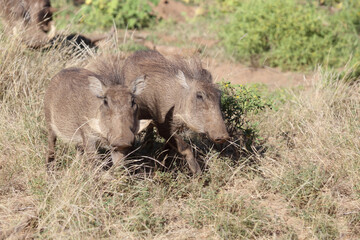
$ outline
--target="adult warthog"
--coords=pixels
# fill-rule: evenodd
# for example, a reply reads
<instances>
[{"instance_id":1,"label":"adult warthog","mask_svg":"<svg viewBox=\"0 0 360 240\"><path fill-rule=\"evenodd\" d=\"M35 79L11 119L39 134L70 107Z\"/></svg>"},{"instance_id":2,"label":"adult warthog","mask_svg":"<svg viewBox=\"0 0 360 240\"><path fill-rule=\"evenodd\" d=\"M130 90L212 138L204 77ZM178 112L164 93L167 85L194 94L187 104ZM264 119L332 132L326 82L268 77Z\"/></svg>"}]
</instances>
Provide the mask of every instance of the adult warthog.
<instances>
[{"instance_id":1,"label":"adult warthog","mask_svg":"<svg viewBox=\"0 0 360 240\"><path fill-rule=\"evenodd\" d=\"M48 131L48 142L49 146L48 151L47 162L48 168L55 159L54 150L56 139L58 137L65 141L77 144L88 154L95 154L97 151L97 145L100 143L110 146L111 150L112 159L114 163L118 162L134 141L134 134L138 129L137 105L135 103L134 98L142 92L145 86L144 77L139 77L132 83L131 88L125 87L117 69L112 69L110 65L108 69L102 68L104 74L96 74L86 69L74 68L65 69L58 73L52 80L45 94L45 115Z\"/></svg>"},{"instance_id":2,"label":"adult warthog","mask_svg":"<svg viewBox=\"0 0 360 240\"><path fill-rule=\"evenodd\" d=\"M137 97L137 101L139 108L139 118L153 120L161 136L167 139L168 144L184 156L192 172L196 174L201 172L200 166L194 157L191 147L176 133L184 128L188 128L198 133L203 133L207 134L209 138L216 142L223 142L229 138L220 108L220 91L212 81L212 77L209 71L203 69L200 59L194 57L190 58L175 57L171 59L167 59L157 51L140 51L135 53L126 59L123 69L123 76L126 84L130 85L136 80L136 76L142 75L146 75L147 85L143 92Z\"/></svg>"},{"instance_id":3,"label":"adult warthog","mask_svg":"<svg viewBox=\"0 0 360 240\"><path fill-rule=\"evenodd\" d=\"M46 43L49 39L46 34L53 28L52 16L55 9L51 7L50 0L0 0L0 14L5 21L5 26L8 31L11 30L16 33L21 34L21 38L28 46L36 48L41 46Z\"/></svg>"}]
</instances>

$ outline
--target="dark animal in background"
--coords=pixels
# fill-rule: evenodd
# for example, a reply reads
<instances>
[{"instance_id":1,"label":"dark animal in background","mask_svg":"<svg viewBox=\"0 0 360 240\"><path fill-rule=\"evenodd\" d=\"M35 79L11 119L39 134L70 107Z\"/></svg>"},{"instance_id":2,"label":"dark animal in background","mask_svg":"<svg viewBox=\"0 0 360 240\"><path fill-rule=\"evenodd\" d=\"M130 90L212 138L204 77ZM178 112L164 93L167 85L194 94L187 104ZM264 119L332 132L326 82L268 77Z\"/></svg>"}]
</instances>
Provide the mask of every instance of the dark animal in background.
<instances>
[{"instance_id":1,"label":"dark animal in background","mask_svg":"<svg viewBox=\"0 0 360 240\"><path fill-rule=\"evenodd\" d=\"M67 35L57 35L50 40L42 49L43 50L56 49L61 49L66 51L71 54L75 54L75 55L83 53L85 49L92 49L97 50L98 46L97 45L98 42L107 38L107 35L105 38L104 36L92 39L89 38L82 35L76 34L71 34Z\"/></svg>"},{"instance_id":2,"label":"dark animal in background","mask_svg":"<svg viewBox=\"0 0 360 240\"><path fill-rule=\"evenodd\" d=\"M50 0L0 0L0 14L5 22L5 28L7 32L12 32L16 34L20 34L23 42L32 48L36 48L40 47L48 41L47 33L51 31L55 31L53 25L52 16L55 10L51 5Z\"/></svg>"},{"instance_id":3,"label":"dark animal in background","mask_svg":"<svg viewBox=\"0 0 360 240\"><path fill-rule=\"evenodd\" d=\"M75 6L80 6L81 4L85 3L85 0L73 0Z\"/></svg>"},{"instance_id":4,"label":"dark animal in background","mask_svg":"<svg viewBox=\"0 0 360 240\"><path fill-rule=\"evenodd\" d=\"M223 142L229 138L220 108L220 91L212 81L212 77L209 71L203 69L200 59L194 57L190 58L175 57L171 59L167 59L157 51L138 51L126 59L123 69L123 76L126 84L129 85L133 83L139 75L146 75L147 85L143 92L137 97L137 101L139 108L139 119L152 119L157 127L159 134L167 140L169 145L171 146L184 156L192 172L197 174L201 172L200 167L193 154L191 147L176 133L184 128L188 128L198 133L206 133L214 142Z\"/></svg>"},{"instance_id":5,"label":"dark animal in background","mask_svg":"<svg viewBox=\"0 0 360 240\"><path fill-rule=\"evenodd\" d=\"M142 92L145 86L144 77L140 77L134 80L130 88L126 87L118 74L117 65L115 69L108 65L102 64L104 75L94 73L88 70L79 68L73 68L65 69L58 73L51 81L49 86L46 91L44 103L45 107L45 115L48 131L48 154L47 158L48 168L50 169L55 158L55 146L56 138L58 137L65 141L77 144L87 154L96 154L98 144L110 147L113 163L120 161L134 140L134 135L138 129L137 105L135 103L134 98Z\"/></svg>"}]
</instances>

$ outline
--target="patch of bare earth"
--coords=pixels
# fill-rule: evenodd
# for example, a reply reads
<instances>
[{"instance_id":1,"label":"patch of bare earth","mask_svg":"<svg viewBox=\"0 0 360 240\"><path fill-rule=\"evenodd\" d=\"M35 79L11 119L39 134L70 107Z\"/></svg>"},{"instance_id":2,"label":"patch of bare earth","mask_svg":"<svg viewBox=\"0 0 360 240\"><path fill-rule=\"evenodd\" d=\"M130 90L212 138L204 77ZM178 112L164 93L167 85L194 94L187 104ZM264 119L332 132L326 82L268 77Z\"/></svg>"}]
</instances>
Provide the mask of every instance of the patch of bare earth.
<instances>
[{"instance_id":1,"label":"patch of bare earth","mask_svg":"<svg viewBox=\"0 0 360 240\"><path fill-rule=\"evenodd\" d=\"M271 88L303 86L309 86L311 83L310 79L314 79L312 74L307 74L295 72L284 72L277 68L266 67L258 68L246 66L245 64L211 56L207 56L202 58L204 66L211 71L216 82L223 81L229 81L234 84L262 83L267 85ZM182 40L175 36L171 36L163 34L156 34L157 42L147 40L152 33L145 31L125 32L120 30L118 34L121 41L133 41L146 47L149 49L157 50L164 55L176 55L189 56L198 54L202 54L210 49L214 49L218 47L219 41L215 39L209 39L201 37L192 37L189 42Z\"/></svg>"},{"instance_id":2,"label":"patch of bare earth","mask_svg":"<svg viewBox=\"0 0 360 240\"><path fill-rule=\"evenodd\" d=\"M153 6L153 11L158 18L164 19L166 20L171 19L177 22L181 22L186 20L187 17L193 17L195 14L195 7L189 6L177 1L173 0L160 0L157 6Z\"/></svg>"},{"instance_id":3,"label":"patch of bare earth","mask_svg":"<svg viewBox=\"0 0 360 240\"><path fill-rule=\"evenodd\" d=\"M215 59L205 59L206 62L208 62L208 67L211 71L216 82L224 80L229 81L234 84L261 83L268 85L270 87L289 87L303 85L310 85L309 77L304 74L291 72L282 72L281 70L267 67L263 68L255 68L249 67L239 63L227 62L220 62Z\"/></svg>"}]
</instances>

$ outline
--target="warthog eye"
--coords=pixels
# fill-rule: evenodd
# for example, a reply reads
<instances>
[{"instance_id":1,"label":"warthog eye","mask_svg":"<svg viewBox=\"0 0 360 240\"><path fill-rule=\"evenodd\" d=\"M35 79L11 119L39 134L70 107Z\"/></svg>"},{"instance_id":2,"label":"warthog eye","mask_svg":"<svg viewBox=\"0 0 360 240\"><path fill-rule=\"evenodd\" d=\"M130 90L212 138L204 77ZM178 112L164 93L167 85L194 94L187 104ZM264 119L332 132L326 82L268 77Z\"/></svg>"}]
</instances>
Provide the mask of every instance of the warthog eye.
<instances>
[{"instance_id":1,"label":"warthog eye","mask_svg":"<svg viewBox=\"0 0 360 240\"><path fill-rule=\"evenodd\" d=\"M131 106L132 108L136 107L135 99L133 97L131 101Z\"/></svg>"},{"instance_id":2,"label":"warthog eye","mask_svg":"<svg viewBox=\"0 0 360 240\"><path fill-rule=\"evenodd\" d=\"M104 105L108 107L108 101L107 97L104 97L103 100Z\"/></svg>"},{"instance_id":3,"label":"warthog eye","mask_svg":"<svg viewBox=\"0 0 360 240\"><path fill-rule=\"evenodd\" d=\"M202 93L201 92L197 92L196 95L197 99L202 100L204 99L204 97Z\"/></svg>"},{"instance_id":4,"label":"warthog eye","mask_svg":"<svg viewBox=\"0 0 360 240\"><path fill-rule=\"evenodd\" d=\"M108 100L106 96L96 96L99 98L103 100L103 104L107 107L108 107Z\"/></svg>"}]
</instances>

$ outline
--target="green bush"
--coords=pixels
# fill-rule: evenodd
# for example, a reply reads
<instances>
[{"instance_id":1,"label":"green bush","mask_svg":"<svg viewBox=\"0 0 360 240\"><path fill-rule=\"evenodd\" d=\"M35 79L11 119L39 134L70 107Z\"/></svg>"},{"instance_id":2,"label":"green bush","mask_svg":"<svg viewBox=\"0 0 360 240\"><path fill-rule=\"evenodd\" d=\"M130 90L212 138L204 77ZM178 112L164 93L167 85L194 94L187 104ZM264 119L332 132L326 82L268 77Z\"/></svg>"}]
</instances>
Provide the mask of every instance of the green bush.
<instances>
[{"instance_id":1,"label":"green bush","mask_svg":"<svg viewBox=\"0 0 360 240\"><path fill-rule=\"evenodd\" d=\"M259 136L258 136L256 128L256 124L245 122L245 116L250 113L254 113L255 114L267 107L271 107L271 103L269 99L262 98L260 90L256 86L249 86L233 84L230 84L230 82L220 82L219 84L222 92L221 101L221 108L228 131L231 136L235 136L242 134L244 137L248 148L253 142L258 140Z\"/></svg>"},{"instance_id":2,"label":"green bush","mask_svg":"<svg viewBox=\"0 0 360 240\"><path fill-rule=\"evenodd\" d=\"M344 25L349 25L353 27L358 34L360 34L360 1L356 0L343 0L342 2L341 0L341 5L338 5L340 9L338 13L337 14L335 21L339 21L343 22Z\"/></svg>"},{"instance_id":3,"label":"green bush","mask_svg":"<svg viewBox=\"0 0 360 240\"><path fill-rule=\"evenodd\" d=\"M241 1L239 0L217 0L217 6L215 6L223 12L234 12L239 5L240 7Z\"/></svg>"},{"instance_id":4,"label":"green bush","mask_svg":"<svg viewBox=\"0 0 360 240\"><path fill-rule=\"evenodd\" d=\"M284 70L308 70L313 68L320 64L332 67L337 67L344 66L349 60L350 56L354 56L352 61L360 60L360 42L356 30L355 22L357 21L352 12L343 10L331 15L328 10L319 8L312 4L301 4L291 0L273 0L269 1L261 0L244 0L230 16L226 25L220 29L219 34L228 52L240 60L254 63L261 66L264 63L273 67L280 67Z\"/></svg>"},{"instance_id":5,"label":"green bush","mask_svg":"<svg viewBox=\"0 0 360 240\"><path fill-rule=\"evenodd\" d=\"M85 4L82 6L81 10L83 17L83 22L90 27L95 29L100 27L105 28L111 27L115 23L116 27L122 28L137 29L147 27L151 25L155 19L155 16L152 15L152 9L148 2L149 1L137 0L87 0ZM157 4L158 0L150 0L151 3Z\"/></svg>"}]
</instances>

